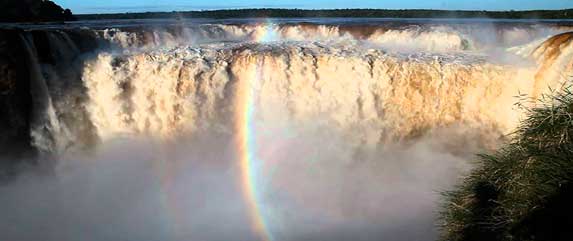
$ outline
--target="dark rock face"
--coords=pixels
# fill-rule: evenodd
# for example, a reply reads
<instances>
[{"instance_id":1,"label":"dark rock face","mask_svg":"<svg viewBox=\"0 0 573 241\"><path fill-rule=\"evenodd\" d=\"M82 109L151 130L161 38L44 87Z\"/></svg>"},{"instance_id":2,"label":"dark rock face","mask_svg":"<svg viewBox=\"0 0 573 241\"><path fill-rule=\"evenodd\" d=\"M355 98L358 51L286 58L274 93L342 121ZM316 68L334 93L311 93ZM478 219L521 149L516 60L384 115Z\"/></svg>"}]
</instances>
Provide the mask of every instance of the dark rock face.
<instances>
[{"instance_id":1,"label":"dark rock face","mask_svg":"<svg viewBox=\"0 0 573 241\"><path fill-rule=\"evenodd\" d=\"M0 3L0 22L32 22L55 21L71 21L75 19L70 9L64 9L53 2L48 0L2 0Z\"/></svg>"},{"instance_id":2,"label":"dark rock face","mask_svg":"<svg viewBox=\"0 0 573 241\"><path fill-rule=\"evenodd\" d=\"M0 177L8 175L20 160L33 158L34 152L31 143L29 120L30 120L31 98L28 72L25 63L24 50L19 37L21 31L17 30L0 30Z\"/></svg>"},{"instance_id":3,"label":"dark rock face","mask_svg":"<svg viewBox=\"0 0 573 241\"><path fill-rule=\"evenodd\" d=\"M39 155L45 154L46 150L40 150L34 143L33 130L41 132L46 138L50 139L50 126L45 126L46 110L54 105L56 110L55 116L70 126L69 131L76 133L88 133L83 135L84 139L89 140L96 138L90 135L92 127L89 123L87 115L83 107L86 96L81 79L83 62L90 52L108 44L100 40L92 31L80 29L65 30L40 30L0 29L0 182L5 178L17 174L17 170L23 165L36 165Z\"/></svg>"}]
</instances>

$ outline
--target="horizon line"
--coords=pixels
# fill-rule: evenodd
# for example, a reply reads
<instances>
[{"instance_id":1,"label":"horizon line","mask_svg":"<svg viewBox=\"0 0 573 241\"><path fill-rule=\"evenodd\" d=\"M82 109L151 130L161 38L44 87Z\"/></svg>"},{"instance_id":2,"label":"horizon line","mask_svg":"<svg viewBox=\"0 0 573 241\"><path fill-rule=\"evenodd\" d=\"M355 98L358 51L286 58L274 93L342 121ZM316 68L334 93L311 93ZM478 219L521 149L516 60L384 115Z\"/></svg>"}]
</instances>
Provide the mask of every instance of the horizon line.
<instances>
[{"instance_id":1,"label":"horizon line","mask_svg":"<svg viewBox=\"0 0 573 241\"><path fill-rule=\"evenodd\" d=\"M229 11L252 10L292 10L315 11L325 11L364 10L387 11L432 11L455 12L519 12L542 11L562 11L573 10L573 8L553 9L541 9L501 10L493 10L459 9L441 9L419 8L406 8L402 9L394 8L297 8L265 7L237 7L233 8L200 9L191 10L155 11L129 12L122 12L78 13L73 15L95 15L118 14L137 14L160 13L178 13L201 12ZM160 8L164 6L142 6L138 7L122 7L108 8L113 9L146 8ZM107 8L93 7L90 9L107 9Z\"/></svg>"}]
</instances>

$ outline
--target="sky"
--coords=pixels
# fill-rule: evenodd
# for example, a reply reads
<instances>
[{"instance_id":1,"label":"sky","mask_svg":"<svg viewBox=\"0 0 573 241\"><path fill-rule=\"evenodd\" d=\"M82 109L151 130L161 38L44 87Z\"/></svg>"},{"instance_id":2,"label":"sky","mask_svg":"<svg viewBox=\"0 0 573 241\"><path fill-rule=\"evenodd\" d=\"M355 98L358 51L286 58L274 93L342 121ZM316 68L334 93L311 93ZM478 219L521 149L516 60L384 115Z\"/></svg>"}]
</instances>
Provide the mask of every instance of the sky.
<instances>
[{"instance_id":1,"label":"sky","mask_svg":"<svg viewBox=\"0 0 573 241\"><path fill-rule=\"evenodd\" d=\"M314 9L337 8L372 8L395 9L433 9L466 10L521 10L544 9L556 9L573 8L573 0L286 0L282 1L274 0L92 0L88 1L80 0L52 0L65 8L70 8L75 13L112 13L158 11L174 11L197 10L225 9L234 8L297 8Z\"/></svg>"}]
</instances>

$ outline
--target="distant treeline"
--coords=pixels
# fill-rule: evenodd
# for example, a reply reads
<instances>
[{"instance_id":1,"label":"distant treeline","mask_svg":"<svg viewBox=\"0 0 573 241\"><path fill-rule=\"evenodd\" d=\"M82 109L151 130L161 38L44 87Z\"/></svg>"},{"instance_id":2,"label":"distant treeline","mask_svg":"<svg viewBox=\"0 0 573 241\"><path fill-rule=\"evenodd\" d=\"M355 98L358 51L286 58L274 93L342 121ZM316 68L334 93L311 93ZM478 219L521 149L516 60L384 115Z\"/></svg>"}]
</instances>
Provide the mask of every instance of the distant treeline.
<instances>
[{"instance_id":1,"label":"distant treeline","mask_svg":"<svg viewBox=\"0 0 573 241\"><path fill-rule=\"evenodd\" d=\"M218 19L231 18L299 18L322 17L349 18L353 17L376 18L476 18L531 19L573 19L573 9L559 10L510 11L460 11L438 10L393 10L371 9L344 9L322 10L286 9L233 9L231 10L222 10L171 12L120 13L114 14L93 14L77 15L78 19L84 20L99 19L137 19L160 18L214 18Z\"/></svg>"}]
</instances>

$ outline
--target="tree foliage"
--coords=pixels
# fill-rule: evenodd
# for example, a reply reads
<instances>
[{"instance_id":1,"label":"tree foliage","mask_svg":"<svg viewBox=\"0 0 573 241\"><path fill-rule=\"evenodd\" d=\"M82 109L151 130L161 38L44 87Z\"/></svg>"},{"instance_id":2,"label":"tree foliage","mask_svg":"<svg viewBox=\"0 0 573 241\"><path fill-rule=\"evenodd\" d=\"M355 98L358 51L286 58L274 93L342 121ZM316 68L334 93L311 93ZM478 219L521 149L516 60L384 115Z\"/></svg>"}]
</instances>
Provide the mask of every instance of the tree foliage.
<instances>
[{"instance_id":1,"label":"tree foliage","mask_svg":"<svg viewBox=\"0 0 573 241\"><path fill-rule=\"evenodd\" d=\"M0 0L0 22L32 22L55 21L66 21L75 20L71 10L63 8L51 1L47 0Z\"/></svg>"},{"instance_id":2,"label":"tree foliage","mask_svg":"<svg viewBox=\"0 0 573 241\"><path fill-rule=\"evenodd\" d=\"M516 11L459 11L437 10L395 10L373 9L343 9L321 10L287 9L231 9L227 10L197 11L171 12L156 12L134 13L98 14L79 15L79 19L134 19L157 18L172 18L176 17L185 18L215 18L219 19L228 18L299 18L322 17L329 17L346 18L351 17L374 18L486 18L527 19L568 19L573 18L573 9L563 10Z\"/></svg>"}]
</instances>

